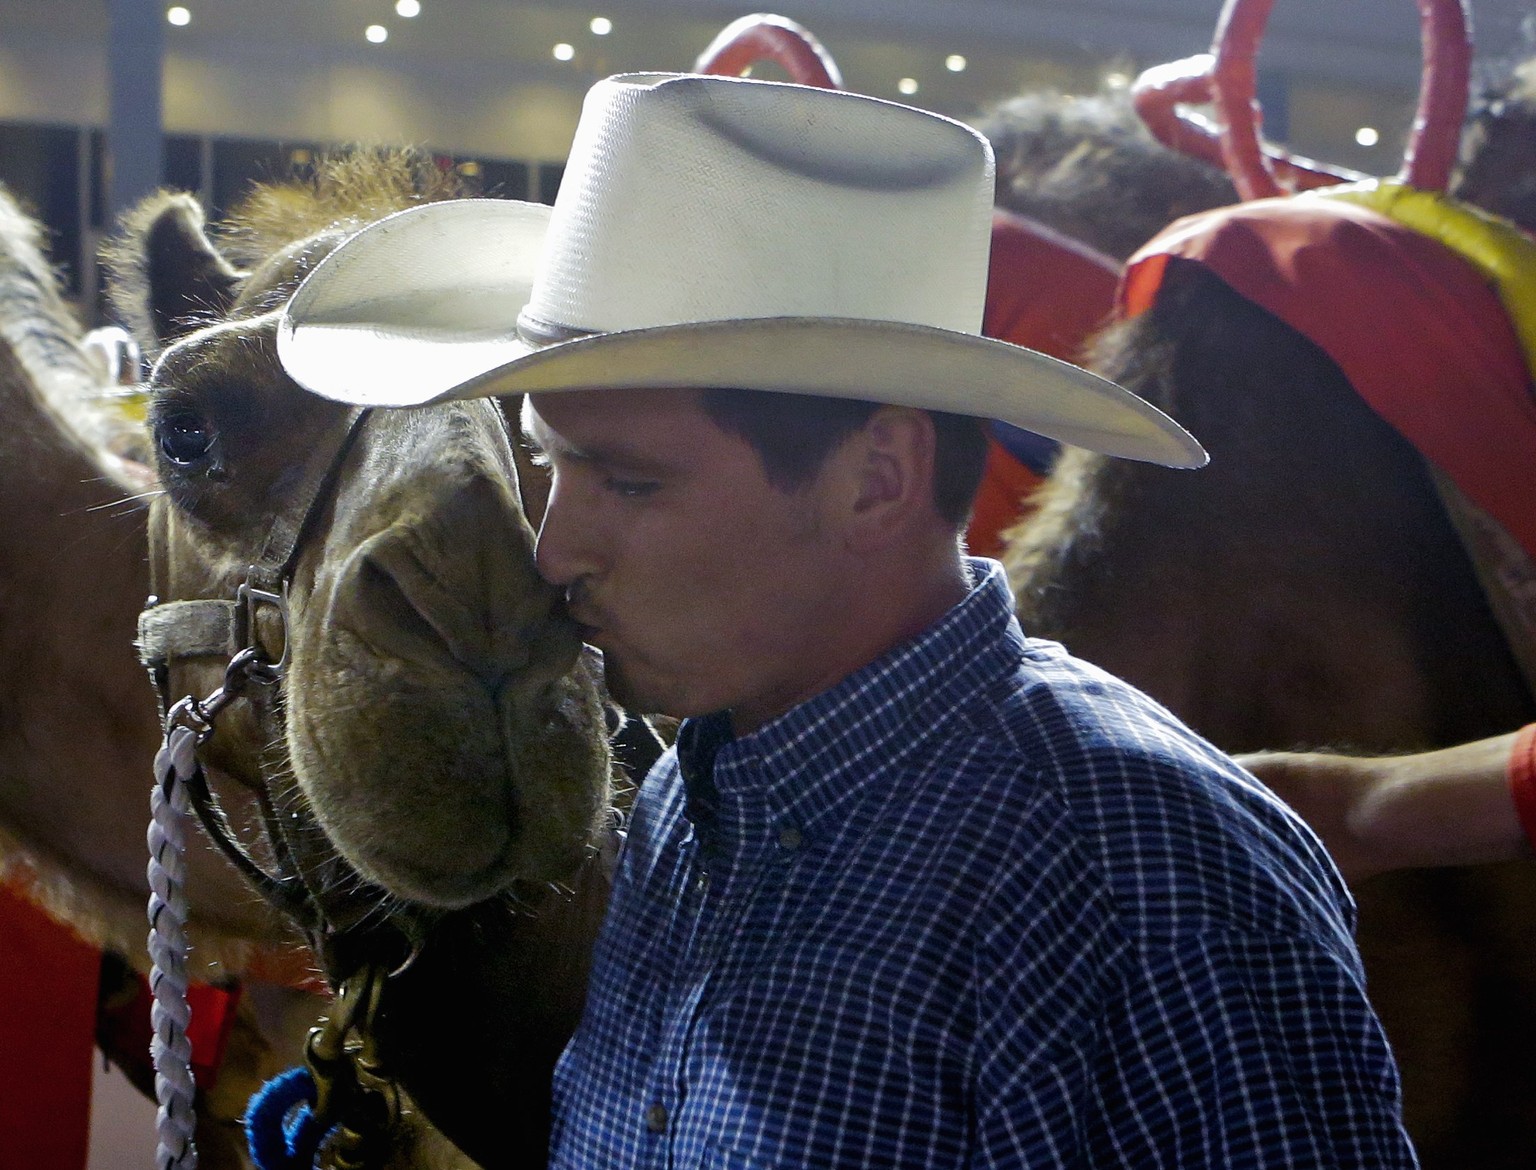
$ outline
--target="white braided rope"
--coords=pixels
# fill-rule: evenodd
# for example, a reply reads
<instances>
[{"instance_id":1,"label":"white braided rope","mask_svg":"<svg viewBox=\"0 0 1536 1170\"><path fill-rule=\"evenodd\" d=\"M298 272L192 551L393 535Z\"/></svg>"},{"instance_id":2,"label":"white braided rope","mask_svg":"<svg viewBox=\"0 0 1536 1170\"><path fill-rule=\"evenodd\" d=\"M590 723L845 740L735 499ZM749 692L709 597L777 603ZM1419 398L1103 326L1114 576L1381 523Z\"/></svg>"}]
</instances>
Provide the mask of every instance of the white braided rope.
<instances>
[{"instance_id":1,"label":"white braided rope","mask_svg":"<svg viewBox=\"0 0 1536 1170\"><path fill-rule=\"evenodd\" d=\"M189 727L172 727L155 759L155 783L151 796L152 819L147 834L150 857L147 872L150 887L148 948L152 964L149 982L153 993L151 1050L158 1103L156 1170L196 1170L194 1087L189 1036L190 1008L188 1001L185 871L186 822L189 801L186 782L196 770L196 735Z\"/></svg>"}]
</instances>

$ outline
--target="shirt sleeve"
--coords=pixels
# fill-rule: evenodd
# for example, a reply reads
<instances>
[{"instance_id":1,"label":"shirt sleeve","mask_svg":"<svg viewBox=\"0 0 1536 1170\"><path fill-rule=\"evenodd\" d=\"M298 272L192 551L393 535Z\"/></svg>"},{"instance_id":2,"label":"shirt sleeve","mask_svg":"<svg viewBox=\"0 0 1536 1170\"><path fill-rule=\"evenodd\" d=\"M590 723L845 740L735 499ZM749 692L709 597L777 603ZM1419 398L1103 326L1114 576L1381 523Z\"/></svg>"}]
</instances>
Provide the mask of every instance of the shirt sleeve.
<instances>
[{"instance_id":1,"label":"shirt sleeve","mask_svg":"<svg viewBox=\"0 0 1536 1170\"><path fill-rule=\"evenodd\" d=\"M1417 1162L1401 1124L1397 1072L1380 1025L1366 1004L1357 968L1308 940L1262 936L1201 936L1144 954L1121 954L1118 981L1102 986L1103 998L1085 1009L1074 1027L1057 1026L1055 1049L1042 1059L1008 1021L1029 1021L1030 1007L997 1000L984 1006L980 1037L988 1049L977 1088L977 1166L1018 1168L1026 1166L1171 1168L1304 1167L1410 1168Z\"/></svg>"}]
</instances>

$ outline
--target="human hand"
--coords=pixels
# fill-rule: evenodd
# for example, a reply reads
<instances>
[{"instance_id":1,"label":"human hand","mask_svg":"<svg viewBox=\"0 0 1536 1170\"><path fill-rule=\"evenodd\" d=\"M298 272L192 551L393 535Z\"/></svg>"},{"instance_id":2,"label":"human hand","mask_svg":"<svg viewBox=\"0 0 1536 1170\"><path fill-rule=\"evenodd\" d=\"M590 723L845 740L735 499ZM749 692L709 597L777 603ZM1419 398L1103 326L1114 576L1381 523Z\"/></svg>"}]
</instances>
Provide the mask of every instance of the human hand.
<instances>
[{"instance_id":1,"label":"human hand","mask_svg":"<svg viewBox=\"0 0 1536 1170\"><path fill-rule=\"evenodd\" d=\"M1236 757L1239 762L1302 817L1321 839L1346 879L1352 883L1406 864L1391 842L1373 841L1371 812L1380 802L1379 793L1389 781L1389 772L1381 767L1382 760L1321 753L1260 752Z\"/></svg>"}]
</instances>

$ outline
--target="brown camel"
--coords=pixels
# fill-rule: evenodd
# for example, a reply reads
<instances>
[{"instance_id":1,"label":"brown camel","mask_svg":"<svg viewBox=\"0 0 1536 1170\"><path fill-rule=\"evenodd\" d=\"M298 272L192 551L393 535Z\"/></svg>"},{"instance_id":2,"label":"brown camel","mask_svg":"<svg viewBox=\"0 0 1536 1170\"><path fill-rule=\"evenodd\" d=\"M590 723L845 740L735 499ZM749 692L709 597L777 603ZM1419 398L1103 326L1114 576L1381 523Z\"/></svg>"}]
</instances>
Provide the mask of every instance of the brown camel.
<instances>
[{"instance_id":1,"label":"brown camel","mask_svg":"<svg viewBox=\"0 0 1536 1170\"><path fill-rule=\"evenodd\" d=\"M1011 533L1007 561L1026 630L1055 639L1142 687L1228 751L1325 747L1378 753L1439 747L1504 732L1536 717L1536 706L1422 457L1363 401L1338 364L1314 342L1238 293L1203 264L1174 259L1149 310L1110 328L1097 344L1093 366L1173 414L1204 442L1213 457L1209 469L1187 476L1068 452L1036 499L1040 512ZM1372 995L1403 1066L1407 1119L1426 1167L1510 1168L1528 1165L1535 1146L1536 957L1527 943L1536 901L1536 876L1526 866L1383 875L1360 886L1360 938ZM1460 190L1490 203L1535 172L1504 172L1503 183L1478 187L1472 177L1494 172L1475 149L1462 163ZM1498 144L1519 133L1510 108L1488 113L1468 144ZM1332 292L1320 278L1302 295L1327 305ZM1195 233L1206 220L1173 229Z\"/></svg>"},{"instance_id":2,"label":"brown camel","mask_svg":"<svg viewBox=\"0 0 1536 1170\"><path fill-rule=\"evenodd\" d=\"M485 1167L543 1165L549 1072L580 1010L587 954L607 890L597 848L605 841L611 794L605 706L561 599L533 570L533 531L522 511L513 430L494 400L361 416L305 393L282 374L273 349L277 311L309 268L353 227L410 201L444 193L429 159L357 154L322 171L313 185L263 189L211 241L194 202L183 195L153 196L132 215L113 254L114 302L154 360L149 409L161 494L149 521L153 592L146 642L164 640L166 695L206 696L219 686L231 651L178 632L176 602L230 600L282 531L293 535L278 589L287 601L256 608L253 644L286 674L224 710L200 753L218 791L262 793L264 836L252 848L279 900L302 924L336 987L373 970L405 969L388 979L370 1040L422 1113Z\"/></svg>"},{"instance_id":3,"label":"brown camel","mask_svg":"<svg viewBox=\"0 0 1536 1170\"><path fill-rule=\"evenodd\" d=\"M1206 443L1213 464L1198 476L1163 475L1069 451L1038 496L1039 516L1015 531L1006 557L1026 630L1054 639L1150 692L1227 751L1330 746L1381 753L1444 746L1508 730L1536 716L1536 709L1418 455L1360 401L1338 370L1316 347L1203 272L1180 270L1153 310L1104 337L1095 367L1174 414ZM1536 967L1527 942L1536 900L1536 876L1520 868L1386 875L1361 887L1361 941L1373 997L1402 1063L1409 1122L1426 1166L1513 1167L1526 1165L1536 1142L1529 1106L1536 1083L1529 1045L1536 1041Z\"/></svg>"}]
</instances>

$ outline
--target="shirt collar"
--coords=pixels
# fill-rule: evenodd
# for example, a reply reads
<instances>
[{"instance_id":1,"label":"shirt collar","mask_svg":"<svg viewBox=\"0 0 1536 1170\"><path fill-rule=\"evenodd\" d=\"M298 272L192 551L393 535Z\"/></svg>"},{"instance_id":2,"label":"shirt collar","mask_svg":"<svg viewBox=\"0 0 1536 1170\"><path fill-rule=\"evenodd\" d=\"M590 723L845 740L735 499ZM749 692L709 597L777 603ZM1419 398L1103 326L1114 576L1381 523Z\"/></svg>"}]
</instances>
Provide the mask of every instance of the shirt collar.
<instances>
[{"instance_id":1,"label":"shirt collar","mask_svg":"<svg viewBox=\"0 0 1536 1170\"><path fill-rule=\"evenodd\" d=\"M977 691L1015 670L1024 652L1024 640L1013 613L1013 599L1001 564L974 558L968 564L973 586L964 598L929 629L746 736L732 739L726 712L684 721L678 738L679 761L687 793L689 819L712 838L716 819L722 836L763 826L792 830L808 840L850 811L870 784L882 784L893 767L953 721Z\"/></svg>"}]
</instances>

